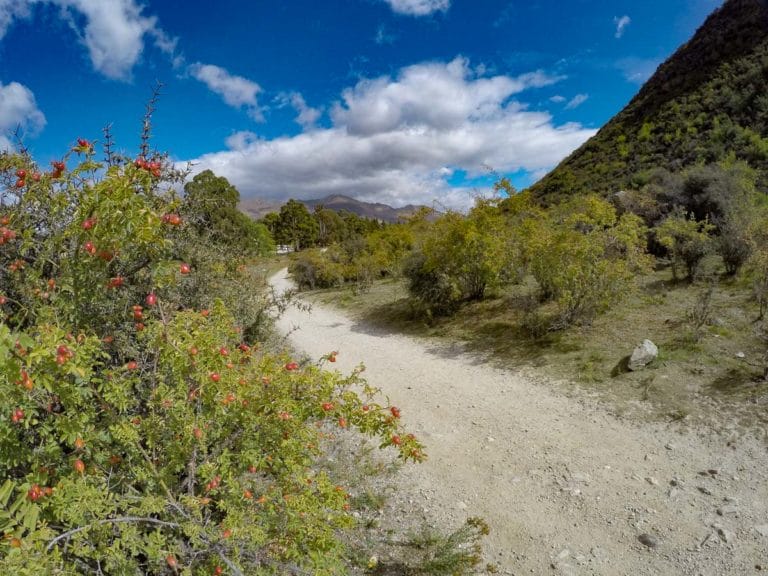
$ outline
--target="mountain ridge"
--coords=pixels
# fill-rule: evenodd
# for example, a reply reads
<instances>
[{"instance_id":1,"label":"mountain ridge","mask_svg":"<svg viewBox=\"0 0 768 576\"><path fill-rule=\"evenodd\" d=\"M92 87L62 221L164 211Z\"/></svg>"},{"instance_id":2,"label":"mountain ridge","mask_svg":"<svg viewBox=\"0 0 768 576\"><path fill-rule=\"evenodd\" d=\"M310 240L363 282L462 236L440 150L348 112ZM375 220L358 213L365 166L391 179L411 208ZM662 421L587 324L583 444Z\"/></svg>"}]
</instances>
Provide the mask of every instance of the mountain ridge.
<instances>
[{"instance_id":1,"label":"mountain ridge","mask_svg":"<svg viewBox=\"0 0 768 576\"><path fill-rule=\"evenodd\" d=\"M600 129L596 135L571 154L541 180L530 187L531 192L546 203L574 194L593 192L605 195L631 185L633 178L655 167L678 171L698 163L718 162L731 155L747 161L762 172L768 173L768 99L763 88L768 82L768 0L728 0L712 13L691 39L677 49L656 71L626 106Z\"/></svg>"},{"instance_id":2,"label":"mountain ridge","mask_svg":"<svg viewBox=\"0 0 768 576\"><path fill-rule=\"evenodd\" d=\"M390 223L395 223L413 214L421 208L421 206L411 204L398 208L394 208L386 204L375 202L377 203L364 202L342 194L332 194L319 199L298 200L310 211L321 205L325 208L337 211L346 210L362 217L379 220ZM267 213L279 211L284 202L272 202L258 198L242 199L239 207L244 212L256 220L263 218Z\"/></svg>"}]
</instances>

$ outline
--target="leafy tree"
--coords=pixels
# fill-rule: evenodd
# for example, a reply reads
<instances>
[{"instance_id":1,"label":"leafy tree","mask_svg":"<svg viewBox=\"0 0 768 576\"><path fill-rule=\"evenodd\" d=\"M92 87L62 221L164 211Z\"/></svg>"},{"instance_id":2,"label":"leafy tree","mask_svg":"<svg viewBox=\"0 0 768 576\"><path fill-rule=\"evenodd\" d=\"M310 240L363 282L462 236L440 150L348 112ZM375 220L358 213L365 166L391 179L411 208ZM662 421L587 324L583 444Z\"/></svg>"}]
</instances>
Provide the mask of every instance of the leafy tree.
<instances>
[{"instance_id":1,"label":"leafy tree","mask_svg":"<svg viewBox=\"0 0 768 576\"><path fill-rule=\"evenodd\" d=\"M317 240L318 232L318 224L309 212L304 204L291 198L287 203L282 206L275 224L275 239L278 244L290 245L296 251L313 246Z\"/></svg>"},{"instance_id":2,"label":"leafy tree","mask_svg":"<svg viewBox=\"0 0 768 576\"><path fill-rule=\"evenodd\" d=\"M210 233L213 242L226 245L239 251L244 254L268 254L274 252L274 243L268 229L262 224L255 222L237 208L240 197L238 190L223 177L216 176L211 170L204 170L184 186L185 195L181 208L182 213L198 231Z\"/></svg>"}]
</instances>

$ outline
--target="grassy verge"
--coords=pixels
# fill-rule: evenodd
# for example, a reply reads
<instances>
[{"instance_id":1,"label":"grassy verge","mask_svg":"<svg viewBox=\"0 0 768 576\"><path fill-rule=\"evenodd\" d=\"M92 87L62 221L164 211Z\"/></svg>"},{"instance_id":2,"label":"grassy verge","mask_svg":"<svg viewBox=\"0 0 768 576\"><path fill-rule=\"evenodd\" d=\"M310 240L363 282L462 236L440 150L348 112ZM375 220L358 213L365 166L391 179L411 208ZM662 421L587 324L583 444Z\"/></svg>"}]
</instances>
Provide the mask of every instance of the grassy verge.
<instances>
[{"instance_id":1,"label":"grassy verge","mask_svg":"<svg viewBox=\"0 0 768 576\"><path fill-rule=\"evenodd\" d=\"M758 337L757 310L748 289L733 280L719 280L707 301L708 284L673 282L669 269L661 269L638 279L637 290L617 306L590 324L532 339L523 328L524 316L521 304L530 294L530 286L515 286L486 300L464 306L455 316L430 322L413 315L403 283L395 280L380 281L364 294L347 289L315 291L309 297L315 301L339 307L360 320L384 330L464 344L466 351L498 365L509 367L536 367L568 389L576 388L607 402L618 413L659 420L705 421L716 428L751 427L768 422L768 387L762 378L765 343ZM643 371L627 372L622 364L635 346L647 338L659 347L659 358Z\"/></svg>"}]
</instances>

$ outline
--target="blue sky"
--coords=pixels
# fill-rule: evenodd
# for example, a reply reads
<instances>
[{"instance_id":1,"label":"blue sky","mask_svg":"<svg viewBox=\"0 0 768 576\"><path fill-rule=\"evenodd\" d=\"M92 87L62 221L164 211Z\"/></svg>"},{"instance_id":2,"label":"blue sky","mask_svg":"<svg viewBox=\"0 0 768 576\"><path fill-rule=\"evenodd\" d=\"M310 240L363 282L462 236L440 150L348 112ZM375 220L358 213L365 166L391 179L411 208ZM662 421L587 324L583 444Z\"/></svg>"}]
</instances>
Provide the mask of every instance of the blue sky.
<instances>
[{"instance_id":1,"label":"blue sky","mask_svg":"<svg viewBox=\"0 0 768 576\"><path fill-rule=\"evenodd\" d=\"M154 120L154 145L180 162L193 161L195 171L210 168L234 182L244 198L318 198L334 192L399 206L410 202L460 207L469 204L473 195L487 190L493 174L509 175L520 188L533 182L576 148L628 102L655 67L691 36L722 0L537 0L220 0L215 3L197 0L0 0L0 148L9 146L12 129L21 126L26 144L40 162L49 163L80 137L100 140L102 127L110 123L119 149L135 155L143 109L157 79L164 85Z\"/></svg>"}]
</instances>

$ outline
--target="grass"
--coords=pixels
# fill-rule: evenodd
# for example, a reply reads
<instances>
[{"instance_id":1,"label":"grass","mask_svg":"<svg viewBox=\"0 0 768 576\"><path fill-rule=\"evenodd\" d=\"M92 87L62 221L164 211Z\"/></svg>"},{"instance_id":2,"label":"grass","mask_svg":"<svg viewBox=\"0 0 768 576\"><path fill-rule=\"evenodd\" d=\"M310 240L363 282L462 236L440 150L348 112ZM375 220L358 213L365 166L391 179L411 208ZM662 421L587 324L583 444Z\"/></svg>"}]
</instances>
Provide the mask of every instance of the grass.
<instances>
[{"instance_id":1,"label":"grass","mask_svg":"<svg viewBox=\"0 0 768 576\"><path fill-rule=\"evenodd\" d=\"M637 290L608 312L596 318L592 324L531 338L524 328L531 289L531 285L516 286L483 301L467 304L454 317L427 321L414 315L403 283L392 279L375 283L368 292L355 294L347 289L312 292L312 300L342 308L362 322L380 330L440 340L447 343L462 342L467 352L502 367L535 366L564 386L571 383L606 402L618 412L659 420L705 421L717 428L735 420L747 426L768 423L768 385L762 379L762 360L766 344L757 336L757 309L748 289L732 279L721 278L705 302L708 284L673 281L670 270L663 267L637 280ZM648 337L659 347L659 357L645 371L627 372L626 360L634 347Z\"/></svg>"}]
</instances>

